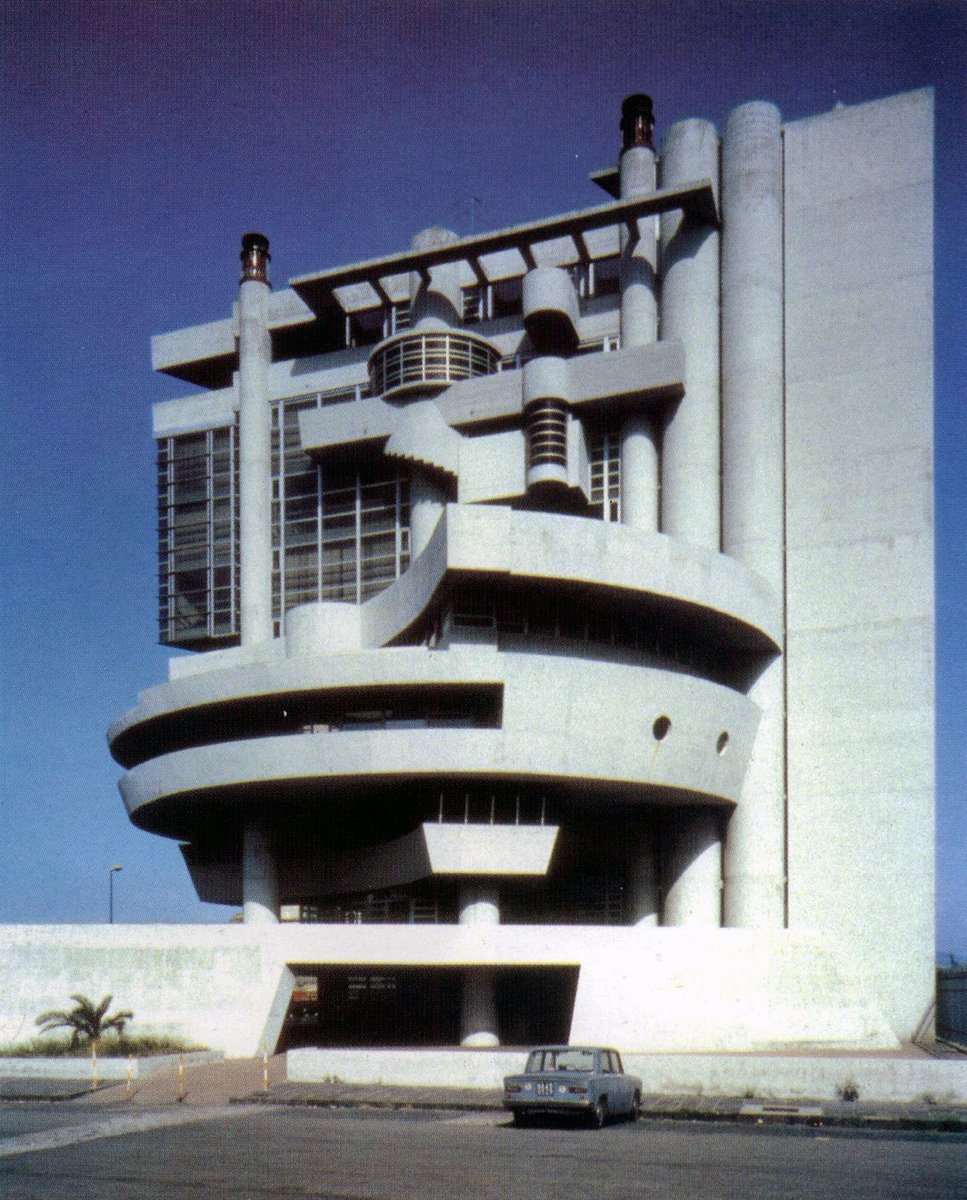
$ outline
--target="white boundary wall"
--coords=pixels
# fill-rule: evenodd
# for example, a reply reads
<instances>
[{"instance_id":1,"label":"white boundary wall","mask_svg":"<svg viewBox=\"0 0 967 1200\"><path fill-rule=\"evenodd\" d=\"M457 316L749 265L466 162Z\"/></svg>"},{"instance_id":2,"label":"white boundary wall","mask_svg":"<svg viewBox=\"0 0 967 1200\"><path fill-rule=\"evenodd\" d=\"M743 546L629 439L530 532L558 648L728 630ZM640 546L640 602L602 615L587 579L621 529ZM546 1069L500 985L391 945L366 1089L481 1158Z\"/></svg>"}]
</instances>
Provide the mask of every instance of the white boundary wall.
<instances>
[{"instance_id":1,"label":"white boundary wall","mask_svg":"<svg viewBox=\"0 0 967 1200\"><path fill-rule=\"evenodd\" d=\"M844 1085L855 1084L860 1100L888 1102L933 1101L940 1103L967 1102L967 1059L958 1061L882 1056L647 1055L623 1053L624 1068L642 1079L644 1095L695 1095L735 1097L751 1094L760 1099L800 1099L837 1100ZM465 1088L501 1088L504 1075L523 1070L525 1051L324 1050L304 1049L287 1053L288 1082L370 1085L384 1084Z\"/></svg>"}]
</instances>

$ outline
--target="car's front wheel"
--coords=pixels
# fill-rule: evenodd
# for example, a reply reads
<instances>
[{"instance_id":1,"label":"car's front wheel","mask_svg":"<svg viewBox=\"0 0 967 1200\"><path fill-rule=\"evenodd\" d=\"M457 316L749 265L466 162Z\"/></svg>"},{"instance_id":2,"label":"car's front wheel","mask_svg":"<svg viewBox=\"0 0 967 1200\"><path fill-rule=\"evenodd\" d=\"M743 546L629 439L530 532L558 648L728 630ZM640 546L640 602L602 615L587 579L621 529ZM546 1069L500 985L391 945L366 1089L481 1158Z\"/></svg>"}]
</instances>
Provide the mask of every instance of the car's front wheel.
<instances>
[{"instance_id":1,"label":"car's front wheel","mask_svg":"<svg viewBox=\"0 0 967 1200\"><path fill-rule=\"evenodd\" d=\"M600 1130L605 1124L607 1117L607 1105L605 1097L602 1097L597 1100L591 1114L591 1121L593 1128Z\"/></svg>"},{"instance_id":2,"label":"car's front wheel","mask_svg":"<svg viewBox=\"0 0 967 1200\"><path fill-rule=\"evenodd\" d=\"M522 1128L527 1127L530 1123L530 1115L519 1111L514 1111L512 1114L513 1125L518 1128Z\"/></svg>"},{"instance_id":3,"label":"car's front wheel","mask_svg":"<svg viewBox=\"0 0 967 1200\"><path fill-rule=\"evenodd\" d=\"M636 1122L640 1119L641 1113L641 1098L640 1093L636 1092L634 1096L631 1109L630 1108L629 1118L631 1122Z\"/></svg>"}]
</instances>

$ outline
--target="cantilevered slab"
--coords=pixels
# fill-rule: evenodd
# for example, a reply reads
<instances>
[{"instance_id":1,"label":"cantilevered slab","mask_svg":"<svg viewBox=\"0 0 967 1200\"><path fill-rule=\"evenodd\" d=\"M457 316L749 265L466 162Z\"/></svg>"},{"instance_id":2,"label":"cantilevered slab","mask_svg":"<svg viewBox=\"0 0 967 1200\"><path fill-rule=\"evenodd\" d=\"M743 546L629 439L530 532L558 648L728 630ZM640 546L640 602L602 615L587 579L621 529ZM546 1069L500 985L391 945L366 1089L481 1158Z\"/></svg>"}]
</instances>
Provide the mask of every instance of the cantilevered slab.
<instances>
[{"instance_id":1,"label":"cantilevered slab","mask_svg":"<svg viewBox=\"0 0 967 1200\"><path fill-rule=\"evenodd\" d=\"M644 217L678 209L693 213L707 221L718 222L712 180L703 179L636 198L559 215L509 228L471 236L445 245L378 258L293 278L289 284L316 312L326 304L334 289L354 282L370 282L376 287L383 278L410 271L424 271L433 266L449 262L478 263L483 256L506 250L518 250L525 264L538 262L532 247L555 238L566 237L579 240L584 233L609 226L627 225L632 236L636 236L636 222Z\"/></svg>"},{"instance_id":2,"label":"cantilevered slab","mask_svg":"<svg viewBox=\"0 0 967 1200\"><path fill-rule=\"evenodd\" d=\"M557 826L542 825L459 824L425 823L422 828L432 873L438 875L455 875L542 876L547 873L559 830Z\"/></svg>"}]
</instances>

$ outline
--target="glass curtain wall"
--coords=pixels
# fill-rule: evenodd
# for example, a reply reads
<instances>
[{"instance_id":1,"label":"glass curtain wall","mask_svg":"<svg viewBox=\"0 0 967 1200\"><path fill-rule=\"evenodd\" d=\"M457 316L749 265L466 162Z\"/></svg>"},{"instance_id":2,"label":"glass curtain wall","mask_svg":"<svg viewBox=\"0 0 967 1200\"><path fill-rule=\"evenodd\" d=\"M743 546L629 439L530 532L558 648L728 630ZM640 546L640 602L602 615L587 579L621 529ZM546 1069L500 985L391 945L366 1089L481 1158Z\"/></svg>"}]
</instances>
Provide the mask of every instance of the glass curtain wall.
<instances>
[{"instance_id":1,"label":"glass curtain wall","mask_svg":"<svg viewBox=\"0 0 967 1200\"><path fill-rule=\"evenodd\" d=\"M238 451L236 430L232 426L159 439L157 448L159 537L159 634L163 644L200 647L237 636L239 628Z\"/></svg>"},{"instance_id":2,"label":"glass curtain wall","mask_svg":"<svg viewBox=\"0 0 967 1200\"><path fill-rule=\"evenodd\" d=\"M299 411L359 398L359 388L330 395L316 394L279 401L273 407L272 453L273 597L276 634L284 630L284 613L296 605L321 599L359 603L386 587L405 570L409 560L409 486L395 466L381 459L318 465L302 452L298 430ZM238 441L236 425L158 439L159 587L159 633L162 644L200 649L237 642L239 634L239 576Z\"/></svg>"}]
</instances>

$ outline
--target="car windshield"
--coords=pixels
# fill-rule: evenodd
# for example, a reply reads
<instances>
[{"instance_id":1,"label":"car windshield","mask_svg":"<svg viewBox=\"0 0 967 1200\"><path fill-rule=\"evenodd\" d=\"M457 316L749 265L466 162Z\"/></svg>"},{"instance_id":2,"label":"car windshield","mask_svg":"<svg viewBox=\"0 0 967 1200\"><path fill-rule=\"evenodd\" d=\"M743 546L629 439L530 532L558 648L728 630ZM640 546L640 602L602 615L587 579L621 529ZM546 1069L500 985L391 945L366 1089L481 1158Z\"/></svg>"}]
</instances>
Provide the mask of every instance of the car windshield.
<instances>
[{"instance_id":1,"label":"car windshield","mask_svg":"<svg viewBox=\"0 0 967 1200\"><path fill-rule=\"evenodd\" d=\"M594 1055L593 1050L569 1048L562 1049L544 1049L532 1051L527 1060L526 1073L573 1072L591 1072L594 1068Z\"/></svg>"}]
</instances>

